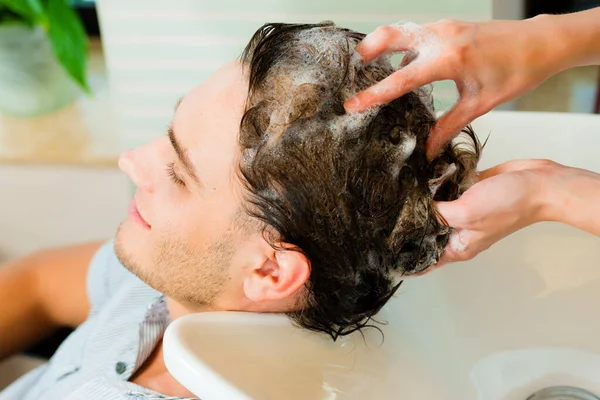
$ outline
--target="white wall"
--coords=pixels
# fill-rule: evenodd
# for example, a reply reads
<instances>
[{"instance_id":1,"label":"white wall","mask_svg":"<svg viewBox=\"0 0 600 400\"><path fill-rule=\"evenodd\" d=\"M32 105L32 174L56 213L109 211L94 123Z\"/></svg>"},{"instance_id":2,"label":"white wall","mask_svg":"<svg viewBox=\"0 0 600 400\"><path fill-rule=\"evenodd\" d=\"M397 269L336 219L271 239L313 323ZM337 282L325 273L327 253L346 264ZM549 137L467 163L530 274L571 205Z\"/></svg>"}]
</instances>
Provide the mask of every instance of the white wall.
<instances>
[{"instance_id":1,"label":"white wall","mask_svg":"<svg viewBox=\"0 0 600 400\"><path fill-rule=\"evenodd\" d=\"M113 236L119 224L126 216L131 194L128 178L116 168L103 168L99 169L75 167L23 166L0 165L0 261L19 256L43 248L107 239Z\"/></svg>"},{"instance_id":2,"label":"white wall","mask_svg":"<svg viewBox=\"0 0 600 400\"><path fill-rule=\"evenodd\" d=\"M222 64L238 56L255 30L266 22L317 22L331 19L339 25L368 33L379 25L405 20L421 23L434 21L448 16L468 20L483 20L492 18L492 0L377 0L373 1L355 0L169 0L97 0L106 59L113 93L121 123L122 146L128 149L164 133L172 115L173 106L178 98L207 77ZM444 82L437 86L434 93L442 108L454 99L455 91L451 83Z\"/></svg>"}]
</instances>

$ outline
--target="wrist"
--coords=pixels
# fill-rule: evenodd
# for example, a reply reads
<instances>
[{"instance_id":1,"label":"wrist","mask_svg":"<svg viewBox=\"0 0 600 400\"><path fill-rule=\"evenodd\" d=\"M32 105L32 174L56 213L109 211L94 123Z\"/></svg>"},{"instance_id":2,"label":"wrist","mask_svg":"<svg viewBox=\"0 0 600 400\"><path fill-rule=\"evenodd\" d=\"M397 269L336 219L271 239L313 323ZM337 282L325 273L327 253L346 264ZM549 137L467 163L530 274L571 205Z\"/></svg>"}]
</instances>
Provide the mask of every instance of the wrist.
<instances>
[{"instance_id":1,"label":"wrist","mask_svg":"<svg viewBox=\"0 0 600 400\"><path fill-rule=\"evenodd\" d=\"M600 222L600 216L594 206L600 197L600 175L589 171L553 163L541 171L539 203L540 204L539 221L551 221L563 223L591 232L597 229L596 225Z\"/></svg>"},{"instance_id":2,"label":"wrist","mask_svg":"<svg viewBox=\"0 0 600 400\"><path fill-rule=\"evenodd\" d=\"M531 178L530 186L533 193L531 197L531 205L530 214L534 222L552 221L559 222L566 222L561 220L564 216L564 212L561 212L568 201L565 190L562 186L560 176L565 168L564 166L553 162L548 162L548 164L531 171Z\"/></svg>"},{"instance_id":3,"label":"wrist","mask_svg":"<svg viewBox=\"0 0 600 400\"><path fill-rule=\"evenodd\" d=\"M597 27L597 20L600 16L600 9L592 10L593 16L590 11L560 15L541 14L528 20L534 26L537 33L538 43L545 52L543 59L552 66L553 74L574 67L594 64L598 62L599 53L598 42L600 38L600 31Z\"/></svg>"},{"instance_id":4,"label":"wrist","mask_svg":"<svg viewBox=\"0 0 600 400\"><path fill-rule=\"evenodd\" d=\"M549 77L571 67L572 68L574 47L572 41L570 44L566 34L566 28L557 15L542 14L523 21L529 25L528 46L530 49L530 58L528 61L529 65L536 65L545 70L543 74Z\"/></svg>"},{"instance_id":5,"label":"wrist","mask_svg":"<svg viewBox=\"0 0 600 400\"><path fill-rule=\"evenodd\" d=\"M600 195L600 175L594 172L577 168L562 166L558 166L555 171L555 179L552 180L552 186L549 190L548 201L549 205L548 210L548 214L549 220L565 223L572 226L583 230L589 233L600 236L600 210L597 206Z\"/></svg>"}]
</instances>

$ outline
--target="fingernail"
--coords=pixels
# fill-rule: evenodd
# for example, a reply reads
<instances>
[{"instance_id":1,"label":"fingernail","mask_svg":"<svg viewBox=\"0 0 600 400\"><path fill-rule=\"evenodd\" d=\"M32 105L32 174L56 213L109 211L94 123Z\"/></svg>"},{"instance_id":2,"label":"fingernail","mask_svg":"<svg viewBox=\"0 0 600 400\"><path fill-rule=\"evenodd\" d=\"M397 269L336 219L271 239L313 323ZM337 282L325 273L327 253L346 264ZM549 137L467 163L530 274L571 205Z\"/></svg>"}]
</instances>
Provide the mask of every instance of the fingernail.
<instances>
[{"instance_id":1,"label":"fingernail","mask_svg":"<svg viewBox=\"0 0 600 400\"><path fill-rule=\"evenodd\" d=\"M435 152L433 151L430 148L426 150L426 157L427 161L431 162L432 161L435 159Z\"/></svg>"},{"instance_id":2,"label":"fingernail","mask_svg":"<svg viewBox=\"0 0 600 400\"><path fill-rule=\"evenodd\" d=\"M346 110L350 111L354 111L358 108L360 104L360 100L356 97L352 97L352 98L345 102L344 106Z\"/></svg>"},{"instance_id":3,"label":"fingernail","mask_svg":"<svg viewBox=\"0 0 600 400\"><path fill-rule=\"evenodd\" d=\"M436 159L438 155L437 151L430 150L426 152L426 157L429 162L431 162Z\"/></svg>"},{"instance_id":4,"label":"fingernail","mask_svg":"<svg viewBox=\"0 0 600 400\"><path fill-rule=\"evenodd\" d=\"M364 37L362 41L359 43L359 47L364 48L364 47L368 47L374 45L376 41L374 36L373 33L369 33L368 35Z\"/></svg>"}]
</instances>

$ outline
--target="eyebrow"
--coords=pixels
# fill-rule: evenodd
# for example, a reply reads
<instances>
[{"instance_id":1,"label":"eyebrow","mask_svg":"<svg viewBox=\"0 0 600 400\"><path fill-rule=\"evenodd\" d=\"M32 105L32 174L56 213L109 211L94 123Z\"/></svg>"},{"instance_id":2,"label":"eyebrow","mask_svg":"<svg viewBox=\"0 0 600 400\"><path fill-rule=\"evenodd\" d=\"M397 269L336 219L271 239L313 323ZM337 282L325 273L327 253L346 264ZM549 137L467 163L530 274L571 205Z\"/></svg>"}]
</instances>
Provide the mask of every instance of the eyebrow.
<instances>
[{"instance_id":1,"label":"eyebrow","mask_svg":"<svg viewBox=\"0 0 600 400\"><path fill-rule=\"evenodd\" d=\"M183 99L183 97L180 97L176 102L174 109L174 111L178 111L177 110L179 107Z\"/></svg>"},{"instance_id":2,"label":"eyebrow","mask_svg":"<svg viewBox=\"0 0 600 400\"><path fill-rule=\"evenodd\" d=\"M203 185L200 180L197 176L194 170L193 165L187 154L187 152L182 148L175 135L175 134L171 124L168 128L168 136L173 147L176 153L179 160L183 166L188 175L194 180L201 189Z\"/></svg>"}]
</instances>

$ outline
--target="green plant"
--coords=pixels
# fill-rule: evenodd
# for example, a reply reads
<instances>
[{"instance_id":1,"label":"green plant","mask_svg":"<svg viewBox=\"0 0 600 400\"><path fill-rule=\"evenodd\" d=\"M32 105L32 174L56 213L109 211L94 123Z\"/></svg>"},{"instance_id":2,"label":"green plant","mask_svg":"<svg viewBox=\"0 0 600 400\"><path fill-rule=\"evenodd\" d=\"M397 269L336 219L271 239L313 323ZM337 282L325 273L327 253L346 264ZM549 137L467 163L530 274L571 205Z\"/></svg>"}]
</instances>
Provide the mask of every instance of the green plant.
<instances>
[{"instance_id":1,"label":"green plant","mask_svg":"<svg viewBox=\"0 0 600 400\"><path fill-rule=\"evenodd\" d=\"M0 24L22 23L31 27L40 26L46 30L55 56L71 77L86 93L90 93L86 78L86 68L88 53L88 47L87 36L79 18L67 0L0 0Z\"/></svg>"}]
</instances>

